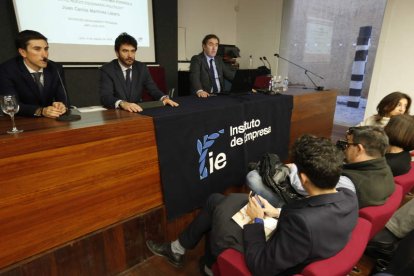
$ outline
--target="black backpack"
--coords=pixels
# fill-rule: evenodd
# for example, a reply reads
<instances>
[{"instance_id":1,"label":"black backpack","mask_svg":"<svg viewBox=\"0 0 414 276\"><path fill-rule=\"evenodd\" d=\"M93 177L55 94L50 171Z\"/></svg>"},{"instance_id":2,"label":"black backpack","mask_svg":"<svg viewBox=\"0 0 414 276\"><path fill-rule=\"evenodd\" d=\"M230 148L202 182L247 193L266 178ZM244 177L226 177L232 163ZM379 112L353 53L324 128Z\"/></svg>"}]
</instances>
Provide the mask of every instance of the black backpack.
<instances>
[{"instance_id":1,"label":"black backpack","mask_svg":"<svg viewBox=\"0 0 414 276\"><path fill-rule=\"evenodd\" d=\"M262 157L261 161L258 162L254 168L257 170L262 178L263 183L272 189L284 202L286 204L303 198L303 196L297 193L291 185L289 175L289 168L285 164L281 162L277 154L265 153Z\"/></svg>"}]
</instances>

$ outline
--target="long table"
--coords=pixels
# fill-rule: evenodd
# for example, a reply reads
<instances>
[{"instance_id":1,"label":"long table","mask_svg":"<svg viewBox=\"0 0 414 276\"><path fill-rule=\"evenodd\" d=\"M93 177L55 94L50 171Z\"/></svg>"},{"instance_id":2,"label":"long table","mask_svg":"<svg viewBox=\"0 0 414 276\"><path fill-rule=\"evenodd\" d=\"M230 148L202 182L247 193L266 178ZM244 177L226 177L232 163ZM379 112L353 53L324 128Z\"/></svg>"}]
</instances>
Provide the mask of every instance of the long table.
<instances>
[{"instance_id":1,"label":"long table","mask_svg":"<svg viewBox=\"0 0 414 276\"><path fill-rule=\"evenodd\" d=\"M0 271L24 259L20 266L26 271L39 271L47 270L49 265L59 265L63 271L73 268L80 260L91 258L91 254L102 254L102 244L95 244L95 236L105 229L110 229L110 238L105 238L105 244L112 244L116 252L109 251L107 257L126 259L124 267L118 259L114 260L113 275L143 259L137 257L136 248L142 246L132 237L126 237L117 225L127 225L129 229L138 229L141 224L130 223L132 217L150 212L164 204L160 177L158 156L153 118L116 110L110 110L102 112L83 113L81 122L59 122L45 118L16 118L17 127L26 130L18 135L9 135L4 132L12 127L9 117L0 117ZM289 89L288 94L293 95L293 108L289 144L301 134L306 132L328 137L331 135L336 93L335 91L318 92ZM189 222L178 219L167 224L167 232L174 237ZM158 217L150 216L148 223L155 229L149 232L160 232L164 227ZM88 274L87 270L83 270L85 266L98 266L107 259L100 262L92 262L78 267L77 274ZM71 246L74 240L81 241L85 240L88 250L83 251L76 247ZM64 253L50 256L56 249L66 245ZM35 267L30 264L39 259L40 266ZM144 247L146 234L140 234L142 242ZM31 256L34 261L27 261Z\"/></svg>"}]
</instances>

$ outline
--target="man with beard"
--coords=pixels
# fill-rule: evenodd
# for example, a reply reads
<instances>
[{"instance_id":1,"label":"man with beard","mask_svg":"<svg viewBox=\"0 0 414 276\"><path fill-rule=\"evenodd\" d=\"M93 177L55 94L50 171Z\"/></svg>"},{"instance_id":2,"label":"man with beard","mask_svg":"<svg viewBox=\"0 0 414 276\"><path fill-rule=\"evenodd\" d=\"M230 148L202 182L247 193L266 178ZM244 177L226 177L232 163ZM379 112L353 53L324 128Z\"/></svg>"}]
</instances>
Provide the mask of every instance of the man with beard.
<instances>
[{"instance_id":1,"label":"man with beard","mask_svg":"<svg viewBox=\"0 0 414 276\"><path fill-rule=\"evenodd\" d=\"M138 105L142 100L143 89L146 88L153 99L162 101L164 105L177 106L179 105L170 99L160 91L152 79L148 69L145 64L135 60L135 56L137 48L137 42L135 38L126 33L122 33L115 39L115 50L117 58L102 66L100 70L100 86L99 91L102 104L108 108L117 108L132 112L140 112L144 109Z\"/></svg>"}]
</instances>

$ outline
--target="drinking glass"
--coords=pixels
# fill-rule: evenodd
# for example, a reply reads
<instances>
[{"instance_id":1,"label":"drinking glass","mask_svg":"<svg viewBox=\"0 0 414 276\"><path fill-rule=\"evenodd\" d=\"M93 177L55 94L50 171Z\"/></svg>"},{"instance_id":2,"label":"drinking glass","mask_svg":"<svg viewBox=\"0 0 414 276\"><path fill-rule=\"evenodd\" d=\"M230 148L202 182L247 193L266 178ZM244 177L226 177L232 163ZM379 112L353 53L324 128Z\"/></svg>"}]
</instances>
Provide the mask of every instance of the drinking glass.
<instances>
[{"instance_id":1,"label":"drinking glass","mask_svg":"<svg viewBox=\"0 0 414 276\"><path fill-rule=\"evenodd\" d=\"M18 112L19 110L19 106L14 95L6 95L0 97L0 102L2 111L6 114L7 114L11 117L13 129L7 131L7 133L12 134L23 132L23 130L20 130L16 128L14 117L14 114Z\"/></svg>"}]
</instances>

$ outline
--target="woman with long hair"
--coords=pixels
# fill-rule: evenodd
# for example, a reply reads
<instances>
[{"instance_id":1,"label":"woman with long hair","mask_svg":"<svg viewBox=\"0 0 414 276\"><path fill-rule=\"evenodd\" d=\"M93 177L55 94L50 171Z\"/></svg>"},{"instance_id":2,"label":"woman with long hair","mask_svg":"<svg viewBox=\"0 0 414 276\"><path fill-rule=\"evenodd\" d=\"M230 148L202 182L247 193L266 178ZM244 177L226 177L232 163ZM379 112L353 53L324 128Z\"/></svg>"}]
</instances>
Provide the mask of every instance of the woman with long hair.
<instances>
[{"instance_id":1,"label":"woman with long hair","mask_svg":"<svg viewBox=\"0 0 414 276\"><path fill-rule=\"evenodd\" d=\"M410 96L404 93L400 92L392 92L386 96L381 100L377 106L377 114L373 115L369 117L356 126L374 126L385 127L392 116L404 114L409 114L409 110L411 105L411 100Z\"/></svg>"}]
</instances>

